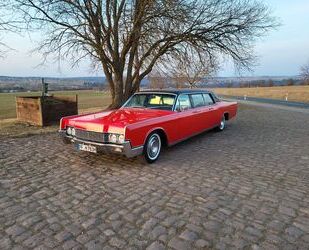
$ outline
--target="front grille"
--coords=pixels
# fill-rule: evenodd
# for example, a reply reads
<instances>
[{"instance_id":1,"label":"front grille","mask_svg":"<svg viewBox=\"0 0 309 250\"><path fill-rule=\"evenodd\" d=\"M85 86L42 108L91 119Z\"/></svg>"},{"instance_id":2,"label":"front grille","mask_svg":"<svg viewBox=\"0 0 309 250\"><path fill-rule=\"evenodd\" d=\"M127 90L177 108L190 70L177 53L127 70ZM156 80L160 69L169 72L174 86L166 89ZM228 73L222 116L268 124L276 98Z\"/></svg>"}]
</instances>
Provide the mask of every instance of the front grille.
<instances>
[{"instance_id":1,"label":"front grille","mask_svg":"<svg viewBox=\"0 0 309 250\"><path fill-rule=\"evenodd\" d=\"M77 129L75 131L75 136L77 139L88 140L86 141L100 142L104 142L108 141L106 139L107 134L103 133L96 132L83 130Z\"/></svg>"}]
</instances>

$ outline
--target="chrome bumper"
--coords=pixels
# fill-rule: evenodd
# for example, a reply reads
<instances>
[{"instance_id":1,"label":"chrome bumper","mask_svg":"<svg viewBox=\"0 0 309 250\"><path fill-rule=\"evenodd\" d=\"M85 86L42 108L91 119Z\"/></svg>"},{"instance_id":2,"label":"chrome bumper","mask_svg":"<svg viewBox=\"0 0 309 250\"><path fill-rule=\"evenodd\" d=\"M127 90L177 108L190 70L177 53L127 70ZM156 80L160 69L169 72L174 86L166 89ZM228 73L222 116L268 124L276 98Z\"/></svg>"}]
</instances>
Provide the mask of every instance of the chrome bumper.
<instances>
[{"instance_id":1,"label":"chrome bumper","mask_svg":"<svg viewBox=\"0 0 309 250\"><path fill-rule=\"evenodd\" d=\"M64 143L69 144L76 144L74 145L81 144L92 145L96 147L98 152L109 153L113 153L120 154L124 155L129 158L137 156L142 154L143 152L143 146L132 148L130 143L129 141L125 141L124 143L120 145L116 144L111 144L101 143L89 141L84 140L73 137L66 134L65 130L59 130L59 133Z\"/></svg>"}]
</instances>

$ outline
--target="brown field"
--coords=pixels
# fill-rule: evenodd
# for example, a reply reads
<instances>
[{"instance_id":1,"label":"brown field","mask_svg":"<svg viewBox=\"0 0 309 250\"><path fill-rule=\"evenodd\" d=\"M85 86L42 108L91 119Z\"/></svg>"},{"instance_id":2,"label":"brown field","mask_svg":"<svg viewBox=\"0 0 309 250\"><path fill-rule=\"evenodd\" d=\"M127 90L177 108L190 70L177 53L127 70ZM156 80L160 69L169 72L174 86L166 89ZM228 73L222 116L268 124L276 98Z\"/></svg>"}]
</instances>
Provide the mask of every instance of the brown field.
<instances>
[{"instance_id":1,"label":"brown field","mask_svg":"<svg viewBox=\"0 0 309 250\"><path fill-rule=\"evenodd\" d=\"M249 97L257 97L275 99L285 100L286 95L288 94L288 99L289 101L293 101L304 102L309 103L309 85L307 86L288 86L266 87L244 88L214 88L213 90L216 94L220 95L237 96L242 96L246 95Z\"/></svg>"}]
</instances>

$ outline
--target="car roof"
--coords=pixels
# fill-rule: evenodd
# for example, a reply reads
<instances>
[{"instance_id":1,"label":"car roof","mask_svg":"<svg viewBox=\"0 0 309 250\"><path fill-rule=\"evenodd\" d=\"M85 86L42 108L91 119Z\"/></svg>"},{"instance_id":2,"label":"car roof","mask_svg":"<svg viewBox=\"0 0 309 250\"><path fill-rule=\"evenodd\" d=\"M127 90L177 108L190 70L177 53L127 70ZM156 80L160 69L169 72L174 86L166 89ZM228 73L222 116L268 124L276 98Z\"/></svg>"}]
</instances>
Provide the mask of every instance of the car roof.
<instances>
[{"instance_id":1,"label":"car roof","mask_svg":"<svg viewBox=\"0 0 309 250\"><path fill-rule=\"evenodd\" d=\"M159 93L174 94L178 95L180 94L184 94L201 93L212 93L212 92L205 89L145 89L138 92L136 93Z\"/></svg>"}]
</instances>

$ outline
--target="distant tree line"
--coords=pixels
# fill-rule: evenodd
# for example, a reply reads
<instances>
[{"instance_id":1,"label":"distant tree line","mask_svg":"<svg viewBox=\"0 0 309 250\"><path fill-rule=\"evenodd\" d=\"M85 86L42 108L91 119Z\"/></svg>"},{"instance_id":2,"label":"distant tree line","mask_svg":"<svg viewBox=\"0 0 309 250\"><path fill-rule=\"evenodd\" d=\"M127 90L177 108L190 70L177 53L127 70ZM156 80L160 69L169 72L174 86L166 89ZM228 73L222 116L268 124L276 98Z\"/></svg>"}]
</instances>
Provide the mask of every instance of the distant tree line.
<instances>
[{"instance_id":1,"label":"distant tree line","mask_svg":"<svg viewBox=\"0 0 309 250\"><path fill-rule=\"evenodd\" d=\"M305 85L308 85L309 82L302 79L298 79L288 78L290 79L277 80L275 81L271 79L267 80L261 80L245 81L230 83L228 83L224 86L229 88L234 87L247 88L264 87L283 86Z\"/></svg>"},{"instance_id":2,"label":"distant tree line","mask_svg":"<svg viewBox=\"0 0 309 250\"><path fill-rule=\"evenodd\" d=\"M303 80L303 84L305 85L309 85L309 61L301 67L301 76Z\"/></svg>"},{"instance_id":3,"label":"distant tree line","mask_svg":"<svg viewBox=\"0 0 309 250\"><path fill-rule=\"evenodd\" d=\"M302 79L295 79L289 78L291 79L275 80L270 79L268 80L251 80L243 81L243 80L227 82L219 82L214 79L216 78L202 78L192 86L185 77L166 77L157 75L155 76L149 76L149 85L145 86L153 89L176 88L184 88L201 87L199 88L206 87L225 87L230 88L234 87L247 88L266 87L283 86L307 85L309 82Z\"/></svg>"}]
</instances>

